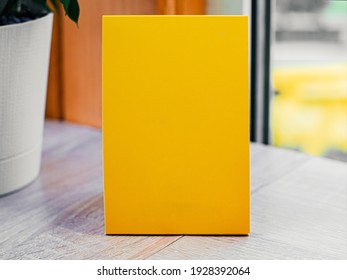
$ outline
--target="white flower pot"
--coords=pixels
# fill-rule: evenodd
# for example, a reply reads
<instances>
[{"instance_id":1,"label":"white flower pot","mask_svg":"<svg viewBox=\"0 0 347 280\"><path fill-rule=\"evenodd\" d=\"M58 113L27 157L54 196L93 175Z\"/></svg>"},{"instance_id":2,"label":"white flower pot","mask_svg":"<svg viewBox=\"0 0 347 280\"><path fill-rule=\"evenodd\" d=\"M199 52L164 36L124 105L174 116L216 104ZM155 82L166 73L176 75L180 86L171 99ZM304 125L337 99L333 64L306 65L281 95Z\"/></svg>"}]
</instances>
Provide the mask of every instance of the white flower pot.
<instances>
[{"instance_id":1,"label":"white flower pot","mask_svg":"<svg viewBox=\"0 0 347 280\"><path fill-rule=\"evenodd\" d=\"M24 23L0 26L0 195L14 191L27 185L35 179L39 173L40 167L43 130L49 63L52 28L53 14L51 13L44 17Z\"/></svg>"}]
</instances>

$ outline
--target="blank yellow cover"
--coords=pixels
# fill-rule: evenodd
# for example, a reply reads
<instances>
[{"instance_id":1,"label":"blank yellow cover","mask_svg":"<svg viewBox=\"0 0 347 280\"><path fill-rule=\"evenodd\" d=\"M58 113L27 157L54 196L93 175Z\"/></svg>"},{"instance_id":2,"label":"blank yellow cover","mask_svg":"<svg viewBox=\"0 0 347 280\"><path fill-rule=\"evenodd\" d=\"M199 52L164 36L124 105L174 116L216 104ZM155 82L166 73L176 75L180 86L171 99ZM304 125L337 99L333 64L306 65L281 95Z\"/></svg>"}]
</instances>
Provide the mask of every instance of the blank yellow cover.
<instances>
[{"instance_id":1,"label":"blank yellow cover","mask_svg":"<svg viewBox=\"0 0 347 280\"><path fill-rule=\"evenodd\" d=\"M105 225L107 234L248 234L250 217L249 162L248 72L248 18L241 16L103 16L103 72L102 76L103 94L103 136Z\"/></svg>"}]
</instances>

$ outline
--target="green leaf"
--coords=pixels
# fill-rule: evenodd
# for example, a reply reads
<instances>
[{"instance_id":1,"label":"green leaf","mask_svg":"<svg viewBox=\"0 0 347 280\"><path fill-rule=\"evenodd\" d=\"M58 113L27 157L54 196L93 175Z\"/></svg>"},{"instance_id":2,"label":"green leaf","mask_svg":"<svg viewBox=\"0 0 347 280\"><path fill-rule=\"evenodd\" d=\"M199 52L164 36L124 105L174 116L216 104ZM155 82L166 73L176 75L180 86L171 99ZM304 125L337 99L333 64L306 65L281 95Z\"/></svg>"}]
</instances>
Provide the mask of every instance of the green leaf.
<instances>
[{"instance_id":1,"label":"green leaf","mask_svg":"<svg viewBox=\"0 0 347 280\"><path fill-rule=\"evenodd\" d=\"M5 0L1 0L0 5L0 15L1 17L2 13L6 6L8 2L8 0L7 1Z\"/></svg>"},{"instance_id":2,"label":"green leaf","mask_svg":"<svg viewBox=\"0 0 347 280\"><path fill-rule=\"evenodd\" d=\"M0 16L7 15L26 16L30 15L35 17L43 15L47 13L51 10L47 4L47 1L51 3L55 11L59 11L58 7L59 1L63 5L66 15L73 21L78 25L78 22L80 11L78 0L0 0Z\"/></svg>"},{"instance_id":3,"label":"green leaf","mask_svg":"<svg viewBox=\"0 0 347 280\"><path fill-rule=\"evenodd\" d=\"M59 1L63 4L64 8L64 9L66 13L66 15L69 7L70 0L61 0Z\"/></svg>"},{"instance_id":4,"label":"green leaf","mask_svg":"<svg viewBox=\"0 0 347 280\"><path fill-rule=\"evenodd\" d=\"M44 11L50 11L46 3L46 0L22 0L22 4L26 6L34 9L38 9L40 8Z\"/></svg>"},{"instance_id":5,"label":"green leaf","mask_svg":"<svg viewBox=\"0 0 347 280\"><path fill-rule=\"evenodd\" d=\"M48 6L47 5L45 0L20 0L22 1L17 1L21 6L21 13L17 13L20 15L31 14L36 15L38 16L47 14L50 10Z\"/></svg>"},{"instance_id":6,"label":"green leaf","mask_svg":"<svg viewBox=\"0 0 347 280\"><path fill-rule=\"evenodd\" d=\"M78 1L76 0L60 0L60 1L63 5L66 13L71 20L73 20L77 25L78 23L79 15L80 11Z\"/></svg>"},{"instance_id":7,"label":"green leaf","mask_svg":"<svg viewBox=\"0 0 347 280\"><path fill-rule=\"evenodd\" d=\"M68 15L77 25L78 23L79 16L80 10L79 5L77 1L78 0L70 0Z\"/></svg>"},{"instance_id":8,"label":"green leaf","mask_svg":"<svg viewBox=\"0 0 347 280\"><path fill-rule=\"evenodd\" d=\"M2 10L1 15L7 15L7 14L12 12L16 10L17 2L17 0L8 0L3 2L5 2L5 4Z\"/></svg>"}]
</instances>

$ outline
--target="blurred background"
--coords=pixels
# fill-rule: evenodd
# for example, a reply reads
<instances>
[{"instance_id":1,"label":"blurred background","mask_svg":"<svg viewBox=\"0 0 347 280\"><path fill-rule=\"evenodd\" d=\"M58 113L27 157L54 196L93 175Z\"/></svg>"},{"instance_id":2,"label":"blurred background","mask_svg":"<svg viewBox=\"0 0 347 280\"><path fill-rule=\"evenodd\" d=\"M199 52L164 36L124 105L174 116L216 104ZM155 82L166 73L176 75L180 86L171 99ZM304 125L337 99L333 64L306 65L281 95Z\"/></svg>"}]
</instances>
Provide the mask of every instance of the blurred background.
<instances>
[{"instance_id":1,"label":"blurred background","mask_svg":"<svg viewBox=\"0 0 347 280\"><path fill-rule=\"evenodd\" d=\"M48 118L60 119L101 128L101 15L112 15L141 14L148 15L192 15L196 14L219 15L249 15L250 91L251 141L302 151L309 154L347 161L347 1L299 0L254 1L250 0L79 0L81 12L78 28L60 13L55 19L53 35L46 114Z\"/></svg>"},{"instance_id":2,"label":"blurred background","mask_svg":"<svg viewBox=\"0 0 347 280\"><path fill-rule=\"evenodd\" d=\"M274 40L272 47L272 79L275 95L272 100L271 119L272 143L277 146L297 149L313 155L324 156L347 161L347 1L302 0L277 0L274 8L273 19Z\"/></svg>"}]
</instances>

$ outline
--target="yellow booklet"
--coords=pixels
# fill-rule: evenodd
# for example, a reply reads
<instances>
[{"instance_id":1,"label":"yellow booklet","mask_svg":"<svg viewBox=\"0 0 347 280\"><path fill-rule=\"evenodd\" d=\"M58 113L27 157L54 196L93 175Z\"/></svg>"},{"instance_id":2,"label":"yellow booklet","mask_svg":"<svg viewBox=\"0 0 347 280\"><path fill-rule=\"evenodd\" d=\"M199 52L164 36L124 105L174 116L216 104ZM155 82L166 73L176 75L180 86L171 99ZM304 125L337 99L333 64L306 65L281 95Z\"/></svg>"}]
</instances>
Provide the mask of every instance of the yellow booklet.
<instances>
[{"instance_id":1,"label":"yellow booklet","mask_svg":"<svg viewBox=\"0 0 347 280\"><path fill-rule=\"evenodd\" d=\"M248 18L243 16L103 16L102 92L105 221L106 234L248 234L250 221L249 136L248 79Z\"/></svg>"}]
</instances>

